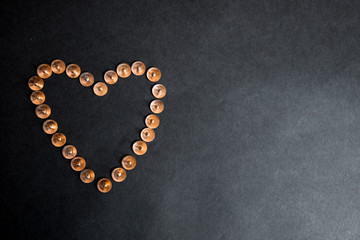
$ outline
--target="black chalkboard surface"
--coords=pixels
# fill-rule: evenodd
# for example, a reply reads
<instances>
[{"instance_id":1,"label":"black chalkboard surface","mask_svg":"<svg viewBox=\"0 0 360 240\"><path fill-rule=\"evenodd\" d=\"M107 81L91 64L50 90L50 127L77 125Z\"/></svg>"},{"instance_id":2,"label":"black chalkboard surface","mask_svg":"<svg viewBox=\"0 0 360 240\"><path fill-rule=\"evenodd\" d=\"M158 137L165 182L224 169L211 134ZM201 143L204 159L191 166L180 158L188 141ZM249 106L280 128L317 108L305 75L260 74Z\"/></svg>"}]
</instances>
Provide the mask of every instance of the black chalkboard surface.
<instances>
[{"instance_id":1,"label":"black chalkboard surface","mask_svg":"<svg viewBox=\"0 0 360 240\"><path fill-rule=\"evenodd\" d=\"M360 1L224 1L8 1L1 6L1 167L1 193L2 213L7 229L1 233L11 239L202 239L210 240L246 239L360 239L360 34ZM40 63L48 63L58 58L68 63L78 63L83 70L93 73L96 81L103 81L103 73L123 62L143 61L147 67L156 66L163 72L161 81L167 88L164 112L160 114L161 124L156 130L156 138L123 183L115 183L108 194L99 193L95 183L83 184L61 153L61 149L51 146L50 137L42 131L43 120L36 118L27 83ZM58 75L45 80L46 102L53 108L51 117L59 123L59 131L63 132L96 173L96 178L109 177L113 167L120 166L121 157L131 153L131 144L138 139L152 99L150 82L143 76L119 80L104 97L96 97L90 88L83 88L77 80Z\"/></svg>"}]
</instances>

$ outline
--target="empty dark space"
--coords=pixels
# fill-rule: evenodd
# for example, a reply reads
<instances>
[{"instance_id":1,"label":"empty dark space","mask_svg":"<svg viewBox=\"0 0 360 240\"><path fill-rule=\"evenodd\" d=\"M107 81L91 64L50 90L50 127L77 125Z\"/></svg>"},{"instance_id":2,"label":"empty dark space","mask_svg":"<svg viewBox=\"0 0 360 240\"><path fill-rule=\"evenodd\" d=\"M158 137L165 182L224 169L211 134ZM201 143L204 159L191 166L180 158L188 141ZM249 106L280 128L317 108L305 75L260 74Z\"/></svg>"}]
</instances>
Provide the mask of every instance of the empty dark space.
<instances>
[{"instance_id":1,"label":"empty dark space","mask_svg":"<svg viewBox=\"0 0 360 240\"><path fill-rule=\"evenodd\" d=\"M319 240L360 239L360 17L360 1L315 1L265 1L114 1L6 1L1 6L1 169L1 191L2 217L6 223L2 239L195 239L213 240L252 239L314 239ZM103 81L103 73L123 62L143 61L147 67L156 66L162 71L161 83L167 87L164 112L159 115L161 122L146 154L138 158L137 167L129 173L124 183L114 183L111 191L105 195L97 190L96 183L85 184L80 181L79 174L71 169L68 161L62 157L60 148L53 147L48 136L42 130L43 121L35 116L35 107L29 98L32 91L28 88L28 79L35 74L38 64L48 63L57 58L80 65L81 69L93 73L96 81ZM132 153L131 146L139 137L152 97L150 89L153 84L143 76L119 80L104 97L94 96L92 89L81 86L78 80L62 74L45 80L46 103L52 107L52 118L59 122L59 131L66 134L69 144L73 144L95 172L97 180L102 177L110 178L112 168L120 165L121 157Z\"/></svg>"}]
</instances>

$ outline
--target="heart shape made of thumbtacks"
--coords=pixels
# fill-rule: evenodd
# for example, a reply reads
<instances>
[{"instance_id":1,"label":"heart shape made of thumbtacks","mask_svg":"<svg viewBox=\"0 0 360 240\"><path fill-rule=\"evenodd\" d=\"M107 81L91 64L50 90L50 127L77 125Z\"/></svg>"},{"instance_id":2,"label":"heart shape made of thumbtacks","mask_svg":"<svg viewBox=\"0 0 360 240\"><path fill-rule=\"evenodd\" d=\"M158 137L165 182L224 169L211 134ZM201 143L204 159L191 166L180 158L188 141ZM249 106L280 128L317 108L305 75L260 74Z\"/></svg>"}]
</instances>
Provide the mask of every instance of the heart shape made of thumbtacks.
<instances>
[{"instance_id":1,"label":"heart shape made of thumbtacks","mask_svg":"<svg viewBox=\"0 0 360 240\"><path fill-rule=\"evenodd\" d=\"M65 72L67 76L73 79L78 78L81 85L85 87L89 87L93 85L93 92L98 96L104 96L108 91L108 85L113 85L121 78L128 78L132 73L136 76L140 76L146 73L147 79L152 82L158 82L161 77L161 72L157 67L152 67L147 70L144 63L140 61L135 61L131 66L126 63L122 63L117 66L116 71L112 70L106 71L104 75L104 82L98 82L94 85L94 76L88 72L81 73L81 68L76 64L69 64L68 66L61 60L57 59L48 64L42 64L37 67L37 75L30 78L28 82L28 86L32 91L30 98L31 102L36 105L35 112L38 118L46 120L43 123L43 131L47 134L51 135L51 142L56 147L62 147L62 154L64 158L70 160L70 165L72 169L80 173L80 179L85 183L90 183L94 181L95 177L94 171L86 167L86 162L84 158L78 155L76 147L72 145L66 145L67 139L63 133L58 132L58 123L54 120L49 118L51 114L51 108L45 103L45 94L41 91L44 85L44 79L50 78L52 74L60 74ZM164 104L160 99L166 96L166 89L164 85L158 83L152 86L152 94L156 99L152 100L150 104L150 109L152 113L145 118L145 128L141 130L140 135L141 140L135 141L132 146L132 151L139 156L146 154L148 148L147 143L153 141L155 137L154 129L159 126L160 120L158 116L164 109ZM121 161L121 166L114 168L111 173L112 180L116 182L121 182L125 180L127 174L126 171L132 170L136 165L136 158L131 155L126 155ZM112 187L112 183L109 178L102 178L97 181L97 187L100 192L105 193L109 192Z\"/></svg>"}]
</instances>

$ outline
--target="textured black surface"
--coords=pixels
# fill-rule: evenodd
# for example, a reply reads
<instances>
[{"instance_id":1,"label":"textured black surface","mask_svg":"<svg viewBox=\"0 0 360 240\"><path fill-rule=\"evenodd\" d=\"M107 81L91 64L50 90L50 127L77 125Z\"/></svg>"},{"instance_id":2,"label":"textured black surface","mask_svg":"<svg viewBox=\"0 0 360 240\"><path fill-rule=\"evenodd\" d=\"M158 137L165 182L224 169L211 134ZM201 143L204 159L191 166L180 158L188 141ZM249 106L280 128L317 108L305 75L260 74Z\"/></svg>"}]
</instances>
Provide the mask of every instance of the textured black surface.
<instances>
[{"instance_id":1,"label":"textured black surface","mask_svg":"<svg viewBox=\"0 0 360 240\"><path fill-rule=\"evenodd\" d=\"M360 68L359 1L165 1L161 2L139 1L30 1L2 3L1 60L1 159L2 170L1 195L3 219L7 219L7 232L15 239L272 239L360 239L360 110ZM160 125L146 155L138 158L138 164L123 184L115 184L108 194L98 193L95 184L85 185L62 157L60 151L51 145L49 137L41 131L42 121L35 116L27 83L40 63L49 62L57 57L68 63L77 62L85 72L90 70L99 81L106 70L115 68L118 63L142 60L146 65L159 67L164 75L161 82L167 86L168 92ZM61 75L45 80L46 101L53 109L52 118L59 122L61 131L67 135L70 143L76 145L98 177L109 177L111 168L118 165L122 156L129 153L132 142L137 139L151 100L150 83L143 77L132 77L110 87L108 95L101 99L75 81Z\"/></svg>"}]
</instances>

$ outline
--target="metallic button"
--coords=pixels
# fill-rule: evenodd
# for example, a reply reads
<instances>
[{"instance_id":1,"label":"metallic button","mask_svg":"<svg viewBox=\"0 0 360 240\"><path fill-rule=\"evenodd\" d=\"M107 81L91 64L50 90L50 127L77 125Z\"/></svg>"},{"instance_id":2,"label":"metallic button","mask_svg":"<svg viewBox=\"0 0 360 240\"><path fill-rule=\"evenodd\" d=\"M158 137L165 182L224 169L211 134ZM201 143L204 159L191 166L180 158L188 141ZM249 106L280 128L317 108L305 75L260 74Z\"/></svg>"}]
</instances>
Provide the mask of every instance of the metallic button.
<instances>
[{"instance_id":1,"label":"metallic button","mask_svg":"<svg viewBox=\"0 0 360 240\"><path fill-rule=\"evenodd\" d=\"M110 180L106 178L103 178L98 181L97 186L98 190L103 193L106 193L110 191L112 187L112 184Z\"/></svg>"},{"instance_id":2,"label":"metallic button","mask_svg":"<svg viewBox=\"0 0 360 240\"><path fill-rule=\"evenodd\" d=\"M150 104L150 110L154 113L158 114L162 112L164 109L164 105L162 101L160 100L153 100Z\"/></svg>"},{"instance_id":3,"label":"metallic button","mask_svg":"<svg viewBox=\"0 0 360 240\"><path fill-rule=\"evenodd\" d=\"M68 77L73 78L77 78L81 73L81 68L76 64L71 64L66 67L66 73Z\"/></svg>"},{"instance_id":4,"label":"metallic button","mask_svg":"<svg viewBox=\"0 0 360 240\"><path fill-rule=\"evenodd\" d=\"M140 61L137 61L133 63L131 67L132 73L137 76L143 75L144 74L146 69L145 64Z\"/></svg>"},{"instance_id":5,"label":"metallic button","mask_svg":"<svg viewBox=\"0 0 360 240\"><path fill-rule=\"evenodd\" d=\"M44 103L45 99L45 94L42 92L40 91L36 91L32 93L30 97L31 102L36 105L40 105L40 104Z\"/></svg>"},{"instance_id":6,"label":"metallic button","mask_svg":"<svg viewBox=\"0 0 360 240\"><path fill-rule=\"evenodd\" d=\"M63 157L67 159L71 159L73 158L77 155L77 151L76 147L75 147L72 145L66 145L62 150L62 155L65 156Z\"/></svg>"},{"instance_id":7,"label":"metallic button","mask_svg":"<svg viewBox=\"0 0 360 240\"><path fill-rule=\"evenodd\" d=\"M56 74L60 74L64 72L66 67L65 63L61 60L59 59L54 60L51 64L52 73L53 72Z\"/></svg>"},{"instance_id":8,"label":"metallic button","mask_svg":"<svg viewBox=\"0 0 360 240\"><path fill-rule=\"evenodd\" d=\"M133 144L132 148L134 153L138 155L144 155L146 153L147 149L147 144L145 142L141 141L137 141Z\"/></svg>"},{"instance_id":9,"label":"metallic button","mask_svg":"<svg viewBox=\"0 0 360 240\"><path fill-rule=\"evenodd\" d=\"M51 141L54 146L57 147L61 147L65 145L66 141L66 136L64 134L60 133L54 133L56 134L52 135Z\"/></svg>"},{"instance_id":10,"label":"metallic button","mask_svg":"<svg viewBox=\"0 0 360 240\"><path fill-rule=\"evenodd\" d=\"M57 122L51 119L46 120L43 124L43 131L47 134L53 134L58 130L58 126Z\"/></svg>"},{"instance_id":11,"label":"metallic button","mask_svg":"<svg viewBox=\"0 0 360 240\"><path fill-rule=\"evenodd\" d=\"M52 74L52 72L51 67L47 64L42 64L38 66L37 71L38 76L43 79L49 78Z\"/></svg>"},{"instance_id":12,"label":"metallic button","mask_svg":"<svg viewBox=\"0 0 360 240\"><path fill-rule=\"evenodd\" d=\"M129 64L126 63L122 63L118 65L116 71L119 77L124 78L126 78L130 76L131 74L131 68Z\"/></svg>"},{"instance_id":13,"label":"metallic button","mask_svg":"<svg viewBox=\"0 0 360 240\"><path fill-rule=\"evenodd\" d=\"M146 142L150 142L154 140L155 136L155 132L151 129L149 128L145 128L141 131L140 135L141 139Z\"/></svg>"},{"instance_id":14,"label":"metallic button","mask_svg":"<svg viewBox=\"0 0 360 240\"><path fill-rule=\"evenodd\" d=\"M118 76L116 72L112 70L107 70L109 71L105 72L104 77L105 82L111 85L114 84L118 81Z\"/></svg>"},{"instance_id":15,"label":"metallic button","mask_svg":"<svg viewBox=\"0 0 360 240\"><path fill-rule=\"evenodd\" d=\"M94 77L91 73L87 72L85 72L80 75L79 80L82 86L88 87L92 85L94 82Z\"/></svg>"},{"instance_id":16,"label":"metallic button","mask_svg":"<svg viewBox=\"0 0 360 240\"><path fill-rule=\"evenodd\" d=\"M98 96L103 96L108 92L108 88L106 84L103 82L98 82L94 85L93 89L94 93Z\"/></svg>"},{"instance_id":17,"label":"metallic button","mask_svg":"<svg viewBox=\"0 0 360 240\"><path fill-rule=\"evenodd\" d=\"M46 104L42 104L38 106L37 106L35 110L35 112L37 116L38 117L42 119L45 119L49 117L51 113L51 111L50 107Z\"/></svg>"},{"instance_id":18,"label":"metallic button","mask_svg":"<svg viewBox=\"0 0 360 240\"><path fill-rule=\"evenodd\" d=\"M161 72L158 68L154 67L153 67L147 70L147 76L148 80L152 82L156 82L160 80L161 76Z\"/></svg>"},{"instance_id":19,"label":"metallic button","mask_svg":"<svg viewBox=\"0 0 360 240\"><path fill-rule=\"evenodd\" d=\"M163 98L166 94L166 89L164 85L160 84L157 84L153 86L152 91L153 96L157 98Z\"/></svg>"},{"instance_id":20,"label":"metallic button","mask_svg":"<svg viewBox=\"0 0 360 240\"><path fill-rule=\"evenodd\" d=\"M94 180L95 176L95 174L93 170L89 169L85 169L81 171L80 176L81 181L85 183L90 183Z\"/></svg>"},{"instance_id":21,"label":"metallic button","mask_svg":"<svg viewBox=\"0 0 360 240\"><path fill-rule=\"evenodd\" d=\"M147 116L145 120L145 123L148 128L154 129L158 127L160 123L160 120L158 116L154 114L151 114Z\"/></svg>"},{"instance_id":22,"label":"metallic button","mask_svg":"<svg viewBox=\"0 0 360 240\"><path fill-rule=\"evenodd\" d=\"M43 80L39 77L38 76L34 76L30 78L28 82L28 85L31 90L38 91L42 89L44 85L44 84Z\"/></svg>"},{"instance_id":23,"label":"metallic button","mask_svg":"<svg viewBox=\"0 0 360 240\"><path fill-rule=\"evenodd\" d=\"M70 163L71 166L73 170L77 171L81 171L85 168L86 164L86 162L84 158L78 156L78 157L73 158Z\"/></svg>"},{"instance_id":24,"label":"metallic button","mask_svg":"<svg viewBox=\"0 0 360 240\"><path fill-rule=\"evenodd\" d=\"M128 155L123 158L121 163L124 169L129 170L130 170L134 169L136 165L136 161L135 157L131 156L132 155Z\"/></svg>"},{"instance_id":25,"label":"metallic button","mask_svg":"<svg viewBox=\"0 0 360 240\"><path fill-rule=\"evenodd\" d=\"M115 182L121 182L125 180L126 176L126 171L122 168L118 167L114 169L111 174L112 178Z\"/></svg>"}]
</instances>

